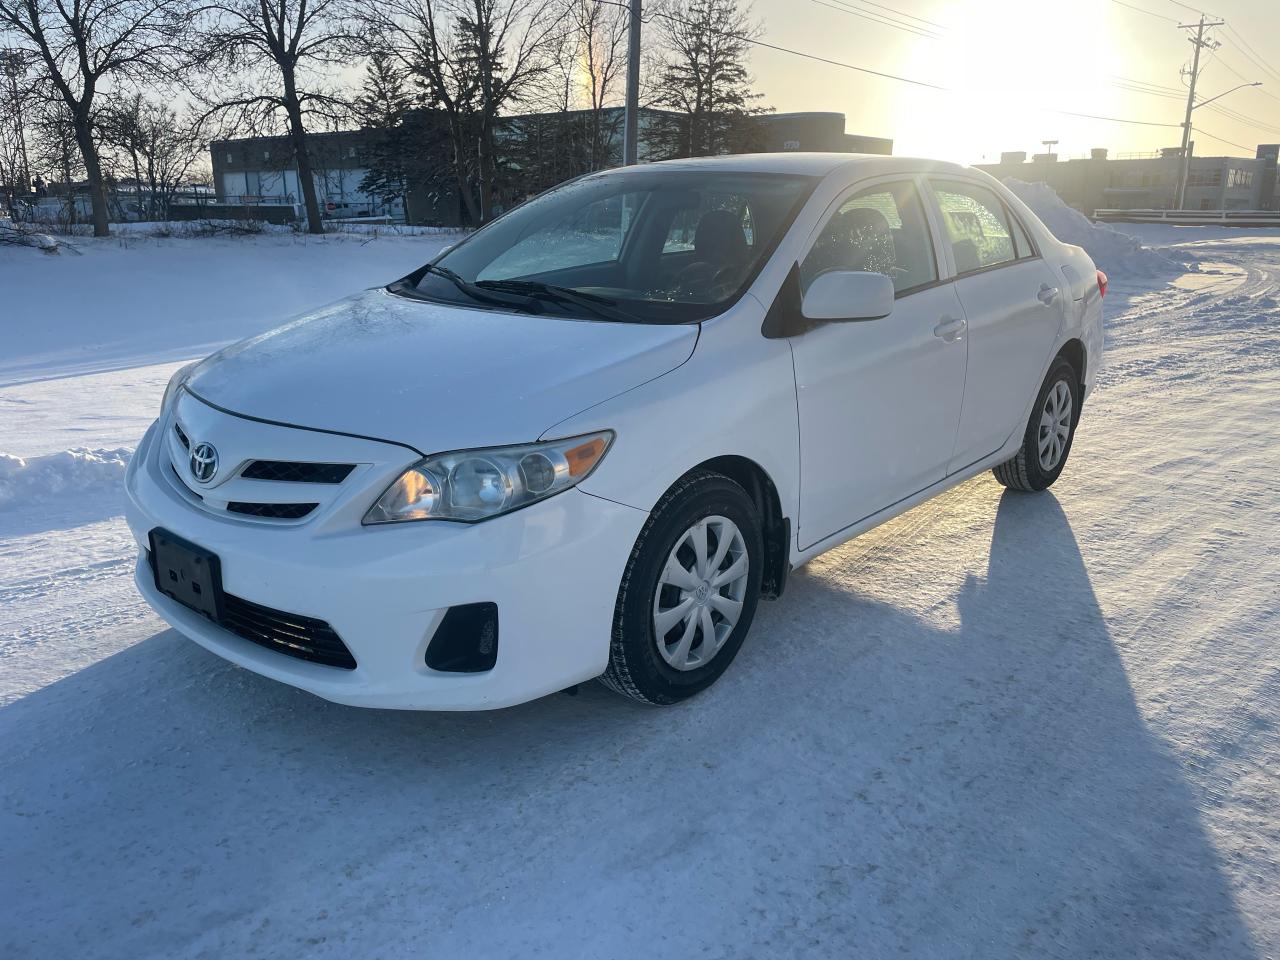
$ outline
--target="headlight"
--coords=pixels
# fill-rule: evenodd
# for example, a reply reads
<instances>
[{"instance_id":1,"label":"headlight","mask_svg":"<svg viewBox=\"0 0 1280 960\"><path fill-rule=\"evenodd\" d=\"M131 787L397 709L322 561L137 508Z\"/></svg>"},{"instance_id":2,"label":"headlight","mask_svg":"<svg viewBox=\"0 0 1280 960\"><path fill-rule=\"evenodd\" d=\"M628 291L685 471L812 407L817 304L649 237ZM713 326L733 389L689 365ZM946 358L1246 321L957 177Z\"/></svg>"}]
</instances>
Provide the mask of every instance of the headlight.
<instances>
[{"instance_id":1,"label":"headlight","mask_svg":"<svg viewBox=\"0 0 1280 960\"><path fill-rule=\"evenodd\" d=\"M605 455L614 437L612 430L599 433L536 444L461 451L430 456L411 466L385 491L364 517L365 525L420 520L448 520L474 522L504 514L567 490L586 478Z\"/></svg>"},{"instance_id":2,"label":"headlight","mask_svg":"<svg viewBox=\"0 0 1280 960\"><path fill-rule=\"evenodd\" d=\"M170 402L189 378L191 373L200 361L194 361L178 369L171 377L165 389L159 414L163 416L165 411L169 408Z\"/></svg>"}]
</instances>

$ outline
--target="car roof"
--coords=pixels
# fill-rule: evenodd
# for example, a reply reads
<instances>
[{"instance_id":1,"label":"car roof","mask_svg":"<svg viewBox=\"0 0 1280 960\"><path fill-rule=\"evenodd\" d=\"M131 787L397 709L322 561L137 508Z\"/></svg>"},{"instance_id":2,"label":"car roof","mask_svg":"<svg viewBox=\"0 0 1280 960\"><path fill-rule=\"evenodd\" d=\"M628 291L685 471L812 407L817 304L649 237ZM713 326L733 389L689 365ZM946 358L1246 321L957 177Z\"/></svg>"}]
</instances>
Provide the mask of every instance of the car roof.
<instances>
[{"instance_id":1,"label":"car roof","mask_svg":"<svg viewBox=\"0 0 1280 960\"><path fill-rule=\"evenodd\" d=\"M825 176L837 171L842 171L859 176L902 173L975 173L972 168L951 162L919 158L866 154L807 152L776 152L770 153L743 154L670 160L641 165L648 168L707 169L741 172L784 173L812 176Z\"/></svg>"}]
</instances>

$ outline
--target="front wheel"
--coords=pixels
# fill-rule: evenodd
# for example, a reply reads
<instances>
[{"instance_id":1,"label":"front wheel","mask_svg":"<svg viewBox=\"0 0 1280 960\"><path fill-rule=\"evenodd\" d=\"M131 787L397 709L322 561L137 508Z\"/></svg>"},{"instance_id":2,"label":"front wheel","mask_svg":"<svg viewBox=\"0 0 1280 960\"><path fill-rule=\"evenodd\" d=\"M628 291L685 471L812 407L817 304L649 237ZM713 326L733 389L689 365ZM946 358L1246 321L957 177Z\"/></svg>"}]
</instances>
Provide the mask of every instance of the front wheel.
<instances>
[{"instance_id":1,"label":"front wheel","mask_svg":"<svg viewBox=\"0 0 1280 960\"><path fill-rule=\"evenodd\" d=\"M763 544L760 520L754 503L741 486L724 476L697 470L682 478L659 502L639 536L626 567L616 603L609 665L601 680L609 688L644 703L669 705L689 697L714 684L735 657L752 622L759 596L763 564Z\"/></svg>"},{"instance_id":2,"label":"front wheel","mask_svg":"<svg viewBox=\"0 0 1280 960\"><path fill-rule=\"evenodd\" d=\"M994 478L1010 489L1032 492L1044 490L1054 483L1064 469L1072 444L1080 410L1079 379L1075 370L1067 360L1058 358L1048 373L1039 393L1024 434L1023 443L1016 456L993 469Z\"/></svg>"}]
</instances>

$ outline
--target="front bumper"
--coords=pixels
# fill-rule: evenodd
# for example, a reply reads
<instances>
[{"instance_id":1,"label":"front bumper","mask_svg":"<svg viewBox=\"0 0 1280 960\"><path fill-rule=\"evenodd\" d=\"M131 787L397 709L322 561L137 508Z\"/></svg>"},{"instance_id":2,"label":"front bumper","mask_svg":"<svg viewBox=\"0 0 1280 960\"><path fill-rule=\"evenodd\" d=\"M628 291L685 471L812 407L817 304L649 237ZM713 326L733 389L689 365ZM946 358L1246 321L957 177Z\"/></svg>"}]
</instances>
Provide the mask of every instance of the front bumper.
<instances>
[{"instance_id":1,"label":"front bumper","mask_svg":"<svg viewBox=\"0 0 1280 960\"><path fill-rule=\"evenodd\" d=\"M461 710L498 708L530 700L598 676L606 667L617 591L627 558L648 514L574 489L520 511L474 525L435 521L362 528L339 504L328 514L300 524L268 524L207 512L182 493L159 438L170 426L166 420L148 430L127 472L128 522L140 549L135 578L140 593L166 622L211 651L246 668L339 703L383 708ZM327 621L349 648L358 666L347 670L299 660L240 638L157 591L146 555L149 531L160 526L219 555L224 591L256 604ZM496 666L485 673L436 672L425 665L425 649L449 606L486 601L498 606L499 636ZM341 445L345 438L311 434L315 442ZM371 489L357 502L372 501L381 489ZM289 427L252 427L294 433Z\"/></svg>"}]
</instances>

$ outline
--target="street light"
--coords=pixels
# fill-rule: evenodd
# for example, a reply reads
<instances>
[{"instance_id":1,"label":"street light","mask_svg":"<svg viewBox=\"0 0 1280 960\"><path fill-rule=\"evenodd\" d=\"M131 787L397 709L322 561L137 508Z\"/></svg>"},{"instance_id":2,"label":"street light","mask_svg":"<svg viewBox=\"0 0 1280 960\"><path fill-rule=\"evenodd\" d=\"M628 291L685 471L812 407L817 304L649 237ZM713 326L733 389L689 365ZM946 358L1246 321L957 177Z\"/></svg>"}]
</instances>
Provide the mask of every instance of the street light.
<instances>
[{"instance_id":1,"label":"street light","mask_svg":"<svg viewBox=\"0 0 1280 960\"><path fill-rule=\"evenodd\" d=\"M1189 101L1183 126L1183 134L1181 166L1177 195L1177 209L1182 210L1185 205L1185 196L1189 173L1191 146L1191 119L1193 110L1207 105L1237 90L1247 87L1258 87L1262 85L1262 81L1255 81L1240 84L1209 99L1196 102Z\"/></svg>"}]
</instances>

